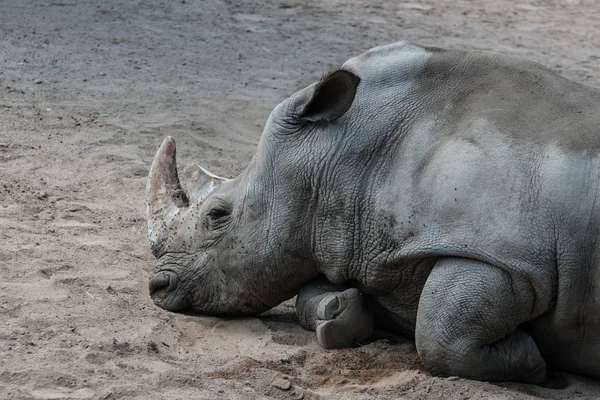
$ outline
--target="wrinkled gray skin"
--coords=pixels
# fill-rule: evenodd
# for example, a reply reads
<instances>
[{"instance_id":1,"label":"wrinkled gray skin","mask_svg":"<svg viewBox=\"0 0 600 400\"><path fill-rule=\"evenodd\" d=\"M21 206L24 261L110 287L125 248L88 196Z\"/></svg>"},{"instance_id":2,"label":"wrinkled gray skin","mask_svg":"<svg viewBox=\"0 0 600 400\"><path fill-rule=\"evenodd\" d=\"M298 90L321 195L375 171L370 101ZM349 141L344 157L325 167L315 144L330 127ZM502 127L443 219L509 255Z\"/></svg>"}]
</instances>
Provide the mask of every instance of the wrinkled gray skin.
<instances>
[{"instance_id":1,"label":"wrinkled gray skin","mask_svg":"<svg viewBox=\"0 0 600 400\"><path fill-rule=\"evenodd\" d=\"M177 176L174 141L167 137L154 161L148 185L148 221L150 241L158 262L149 286L155 303L168 310L206 314L250 315L260 313L299 293L297 313L303 326L316 330L319 342L326 347L341 347L370 336L373 323L415 339L418 352L426 368L435 375L455 375L479 380L541 382L547 366L600 378L600 259L598 241L600 233L600 92L565 79L537 64L495 54L429 49L403 42L371 50L346 62L337 72L293 95L275 108L267 122L257 152L246 170L233 180L221 179L194 165L186 167L183 192Z\"/></svg>"}]
</instances>

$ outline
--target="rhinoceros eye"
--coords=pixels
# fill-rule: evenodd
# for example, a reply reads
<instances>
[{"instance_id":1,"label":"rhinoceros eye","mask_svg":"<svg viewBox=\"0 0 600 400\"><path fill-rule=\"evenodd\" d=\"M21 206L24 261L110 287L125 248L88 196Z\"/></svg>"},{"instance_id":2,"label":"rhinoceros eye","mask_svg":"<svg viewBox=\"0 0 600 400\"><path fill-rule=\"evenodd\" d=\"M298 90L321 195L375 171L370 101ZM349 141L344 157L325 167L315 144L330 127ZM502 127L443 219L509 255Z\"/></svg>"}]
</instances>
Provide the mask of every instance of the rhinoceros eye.
<instances>
[{"instance_id":1,"label":"rhinoceros eye","mask_svg":"<svg viewBox=\"0 0 600 400\"><path fill-rule=\"evenodd\" d=\"M211 229L217 229L221 228L229 221L231 214L229 210L225 208L221 207L215 207L210 210L207 215L208 220L208 224Z\"/></svg>"}]
</instances>

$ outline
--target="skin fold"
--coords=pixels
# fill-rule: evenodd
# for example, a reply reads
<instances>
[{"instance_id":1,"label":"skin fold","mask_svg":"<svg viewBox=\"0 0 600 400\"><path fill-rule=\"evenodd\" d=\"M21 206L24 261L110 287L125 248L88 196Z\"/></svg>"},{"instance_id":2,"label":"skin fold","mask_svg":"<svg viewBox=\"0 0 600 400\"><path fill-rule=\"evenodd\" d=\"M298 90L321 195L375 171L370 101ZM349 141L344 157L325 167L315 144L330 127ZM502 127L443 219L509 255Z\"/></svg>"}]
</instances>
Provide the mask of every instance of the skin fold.
<instances>
[{"instance_id":1,"label":"skin fold","mask_svg":"<svg viewBox=\"0 0 600 400\"><path fill-rule=\"evenodd\" d=\"M150 245L158 261L149 288L154 302L163 309L204 314L249 315L260 313L296 295L298 320L307 329L315 330L320 345L329 348L347 347L370 338L374 324L414 339L423 364L433 375L454 375L477 380L542 382L549 367L600 378L600 261L598 257L600 160L600 92L565 79L536 63L491 53L445 50L402 42L372 49L346 62L342 67L276 106L268 120L256 152L248 167L234 180L221 179L195 164L187 166L178 180L174 139L166 138L154 159L147 187L147 214Z\"/></svg>"}]
</instances>

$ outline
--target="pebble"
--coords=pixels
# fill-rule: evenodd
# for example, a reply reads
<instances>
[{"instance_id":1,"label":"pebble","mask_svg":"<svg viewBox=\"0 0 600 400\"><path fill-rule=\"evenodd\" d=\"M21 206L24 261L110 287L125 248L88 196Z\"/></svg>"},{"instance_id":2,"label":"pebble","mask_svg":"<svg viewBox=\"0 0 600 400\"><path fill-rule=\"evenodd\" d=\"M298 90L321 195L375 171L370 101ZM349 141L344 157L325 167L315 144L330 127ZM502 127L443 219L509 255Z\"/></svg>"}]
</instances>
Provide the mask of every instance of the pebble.
<instances>
[{"instance_id":1,"label":"pebble","mask_svg":"<svg viewBox=\"0 0 600 400\"><path fill-rule=\"evenodd\" d=\"M44 191L40 191L42 192L39 192L37 197L39 198L37 199L43 200L47 198L48 197L48 193Z\"/></svg>"},{"instance_id":2,"label":"pebble","mask_svg":"<svg viewBox=\"0 0 600 400\"><path fill-rule=\"evenodd\" d=\"M278 378L274 381L273 380L272 386L273 386L282 390L286 391L290 389L291 388L291 384L288 379Z\"/></svg>"},{"instance_id":3,"label":"pebble","mask_svg":"<svg viewBox=\"0 0 600 400\"><path fill-rule=\"evenodd\" d=\"M42 84L44 81L41 79L37 79L36 81L35 79L35 84Z\"/></svg>"}]
</instances>

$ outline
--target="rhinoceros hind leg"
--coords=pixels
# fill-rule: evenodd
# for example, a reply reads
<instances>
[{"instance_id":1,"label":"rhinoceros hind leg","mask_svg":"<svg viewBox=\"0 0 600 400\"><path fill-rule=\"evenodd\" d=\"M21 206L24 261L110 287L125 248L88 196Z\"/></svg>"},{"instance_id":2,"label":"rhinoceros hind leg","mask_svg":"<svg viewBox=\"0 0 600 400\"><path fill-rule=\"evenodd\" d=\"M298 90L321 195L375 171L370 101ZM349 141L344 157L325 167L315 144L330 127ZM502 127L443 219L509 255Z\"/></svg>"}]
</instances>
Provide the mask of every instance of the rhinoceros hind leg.
<instances>
[{"instance_id":1,"label":"rhinoceros hind leg","mask_svg":"<svg viewBox=\"0 0 600 400\"><path fill-rule=\"evenodd\" d=\"M519 381L529 383L541 383L545 378L546 364L531 336L518 328L520 324L530 319L536 296L527 280L517 274L511 274L501 269L479 261L462 259L442 259L437 262L426 283L422 292L418 310L415 336L417 350L425 366L432 374L444 376L455 375L465 378L488 381Z\"/></svg>"},{"instance_id":2,"label":"rhinoceros hind leg","mask_svg":"<svg viewBox=\"0 0 600 400\"><path fill-rule=\"evenodd\" d=\"M302 326L310 330L315 330L318 343L323 347L328 349L349 347L363 342L372 337L374 321L372 313L365 305L361 294L356 288L345 289L343 286L330 283L323 278L312 282L304 287L298 295L296 306L297 314Z\"/></svg>"}]
</instances>

